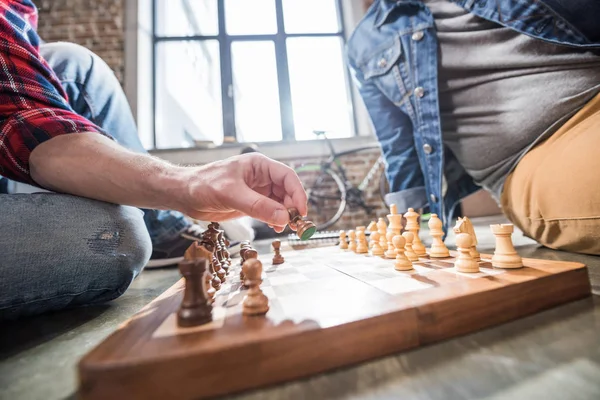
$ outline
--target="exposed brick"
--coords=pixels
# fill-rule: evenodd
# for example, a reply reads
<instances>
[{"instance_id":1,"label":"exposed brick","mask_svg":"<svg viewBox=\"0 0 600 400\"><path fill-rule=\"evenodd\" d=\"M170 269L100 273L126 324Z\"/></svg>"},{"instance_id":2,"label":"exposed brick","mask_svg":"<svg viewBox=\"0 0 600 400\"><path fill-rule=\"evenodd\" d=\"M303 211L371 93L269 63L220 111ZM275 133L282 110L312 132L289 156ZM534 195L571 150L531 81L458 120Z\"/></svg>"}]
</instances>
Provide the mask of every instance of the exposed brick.
<instances>
[{"instance_id":1,"label":"exposed brick","mask_svg":"<svg viewBox=\"0 0 600 400\"><path fill-rule=\"evenodd\" d=\"M91 50L103 59L111 68L121 83L123 82L124 70L124 0L33 0L39 9L38 32L43 40L47 42L64 41L77 43Z\"/></svg>"}]
</instances>

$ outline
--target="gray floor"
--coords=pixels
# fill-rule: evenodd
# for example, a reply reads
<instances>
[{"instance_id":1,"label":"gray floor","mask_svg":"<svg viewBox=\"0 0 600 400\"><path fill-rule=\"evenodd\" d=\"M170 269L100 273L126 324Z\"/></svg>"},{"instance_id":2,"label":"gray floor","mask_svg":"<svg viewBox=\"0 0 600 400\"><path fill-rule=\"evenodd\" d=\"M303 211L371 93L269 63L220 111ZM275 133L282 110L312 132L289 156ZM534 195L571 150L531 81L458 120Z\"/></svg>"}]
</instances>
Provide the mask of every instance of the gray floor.
<instances>
[{"instance_id":1,"label":"gray floor","mask_svg":"<svg viewBox=\"0 0 600 400\"><path fill-rule=\"evenodd\" d=\"M385 358L308 379L236 396L237 400L272 399L386 399L391 398L414 399L470 399L474 398L497 399L600 399L600 297L594 297L556 308L524 319L424 348ZM60 399L74 397L76 386L75 366L78 360L130 316L178 280L177 270L149 270L142 274L124 296L109 305L71 310L0 326L0 399ZM520 254L526 257L581 261L589 266L592 284L596 293L600 293L600 257L582 256L543 249L517 232L513 238ZM480 251L494 251L493 235L489 233L489 224L497 222L498 218L476 220ZM451 236L447 242L451 247L453 240Z\"/></svg>"}]
</instances>

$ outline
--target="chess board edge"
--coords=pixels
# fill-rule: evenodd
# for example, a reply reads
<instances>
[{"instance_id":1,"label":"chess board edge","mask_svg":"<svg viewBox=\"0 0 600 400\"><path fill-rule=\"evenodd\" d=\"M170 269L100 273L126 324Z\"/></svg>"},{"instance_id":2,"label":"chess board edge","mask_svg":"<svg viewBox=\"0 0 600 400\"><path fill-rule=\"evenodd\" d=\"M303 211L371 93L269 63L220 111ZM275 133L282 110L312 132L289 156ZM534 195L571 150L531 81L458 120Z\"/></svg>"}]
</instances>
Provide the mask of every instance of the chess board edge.
<instances>
[{"instance_id":1,"label":"chess board edge","mask_svg":"<svg viewBox=\"0 0 600 400\"><path fill-rule=\"evenodd\" d=\"M407 350L494 326L589 296L591 291L587 267L580 263L523 258L525 266L544 265L565 267L562 271L505 286L494 287L492 279L488 289L475 291L464 296L440 298L415 304L368 318L326 328L312 327L293 329L281 335L237 344L225 349L196 351L192 346L188 350L139 358L119 358L119 348L136 347L140 341L149 341L156 326L177 308L181 293L173 296L173 291L181 291L181 281L169 289L171 296L160 296L128 321L82 359L79 366L80 397L84 399L102 399L111 397L178 398L204 398L240 392L309 376Z\"/></svg>"}]
</instances>

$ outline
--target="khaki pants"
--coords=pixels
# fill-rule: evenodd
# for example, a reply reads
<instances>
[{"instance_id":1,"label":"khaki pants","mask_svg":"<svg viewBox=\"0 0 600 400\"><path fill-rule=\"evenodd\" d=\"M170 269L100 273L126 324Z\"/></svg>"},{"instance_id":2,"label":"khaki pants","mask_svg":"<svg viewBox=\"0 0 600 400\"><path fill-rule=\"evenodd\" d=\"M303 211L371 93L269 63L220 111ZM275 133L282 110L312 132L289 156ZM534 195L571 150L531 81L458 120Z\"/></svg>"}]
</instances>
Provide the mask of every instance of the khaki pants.
<instances>
[{"instance_id":1,"label":"khaki pants","mask_svg":"<svg viewBox=\"0 0 600 400\"><path fill-rule=\"evenodd\" d=\"M581 253L600 255L600 94L594 98L553 135L526 154L506 180L501 199L503 210L510 220L528 236L550 248Z\"/></svg>"}]
</instances>

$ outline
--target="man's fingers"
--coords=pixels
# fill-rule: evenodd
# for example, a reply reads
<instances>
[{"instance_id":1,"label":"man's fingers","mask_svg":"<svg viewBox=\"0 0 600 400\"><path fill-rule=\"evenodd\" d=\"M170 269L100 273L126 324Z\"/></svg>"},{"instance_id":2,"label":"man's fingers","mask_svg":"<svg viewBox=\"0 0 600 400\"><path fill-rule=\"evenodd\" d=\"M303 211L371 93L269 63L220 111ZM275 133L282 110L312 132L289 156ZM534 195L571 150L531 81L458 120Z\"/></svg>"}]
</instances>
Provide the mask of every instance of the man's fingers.
<instances>
[{"instance_id":1,"label":"man's fingers","mask_svg":"<svg viewBox=\"0 0 600 400\"><path fill-rule=\"evenodd\" d=\"M298 176L294 171L294 170L282 163L267 158L263 161L266 163L269 175L273 184L282 188L288 196L292 199L294 207L297 208L301 215L305 216L307 212L307 196L302 184ZM285 196L277 196L281 198Z\"/></svg>"},{"instance_id":2,"label":"man's fingers","mask_svg":"<svg viewBox=\"0 0 600 400\"><path fill-rule=\"evenodd\" d=\"M268 224L276 226L285 226L289 221L289 215L286 208L278 202L257 192L246 186L234 189L233 193L223 193L228 197L226 203L235 209L251 217L262 221Z\"/></svg>"}]
</instances>

